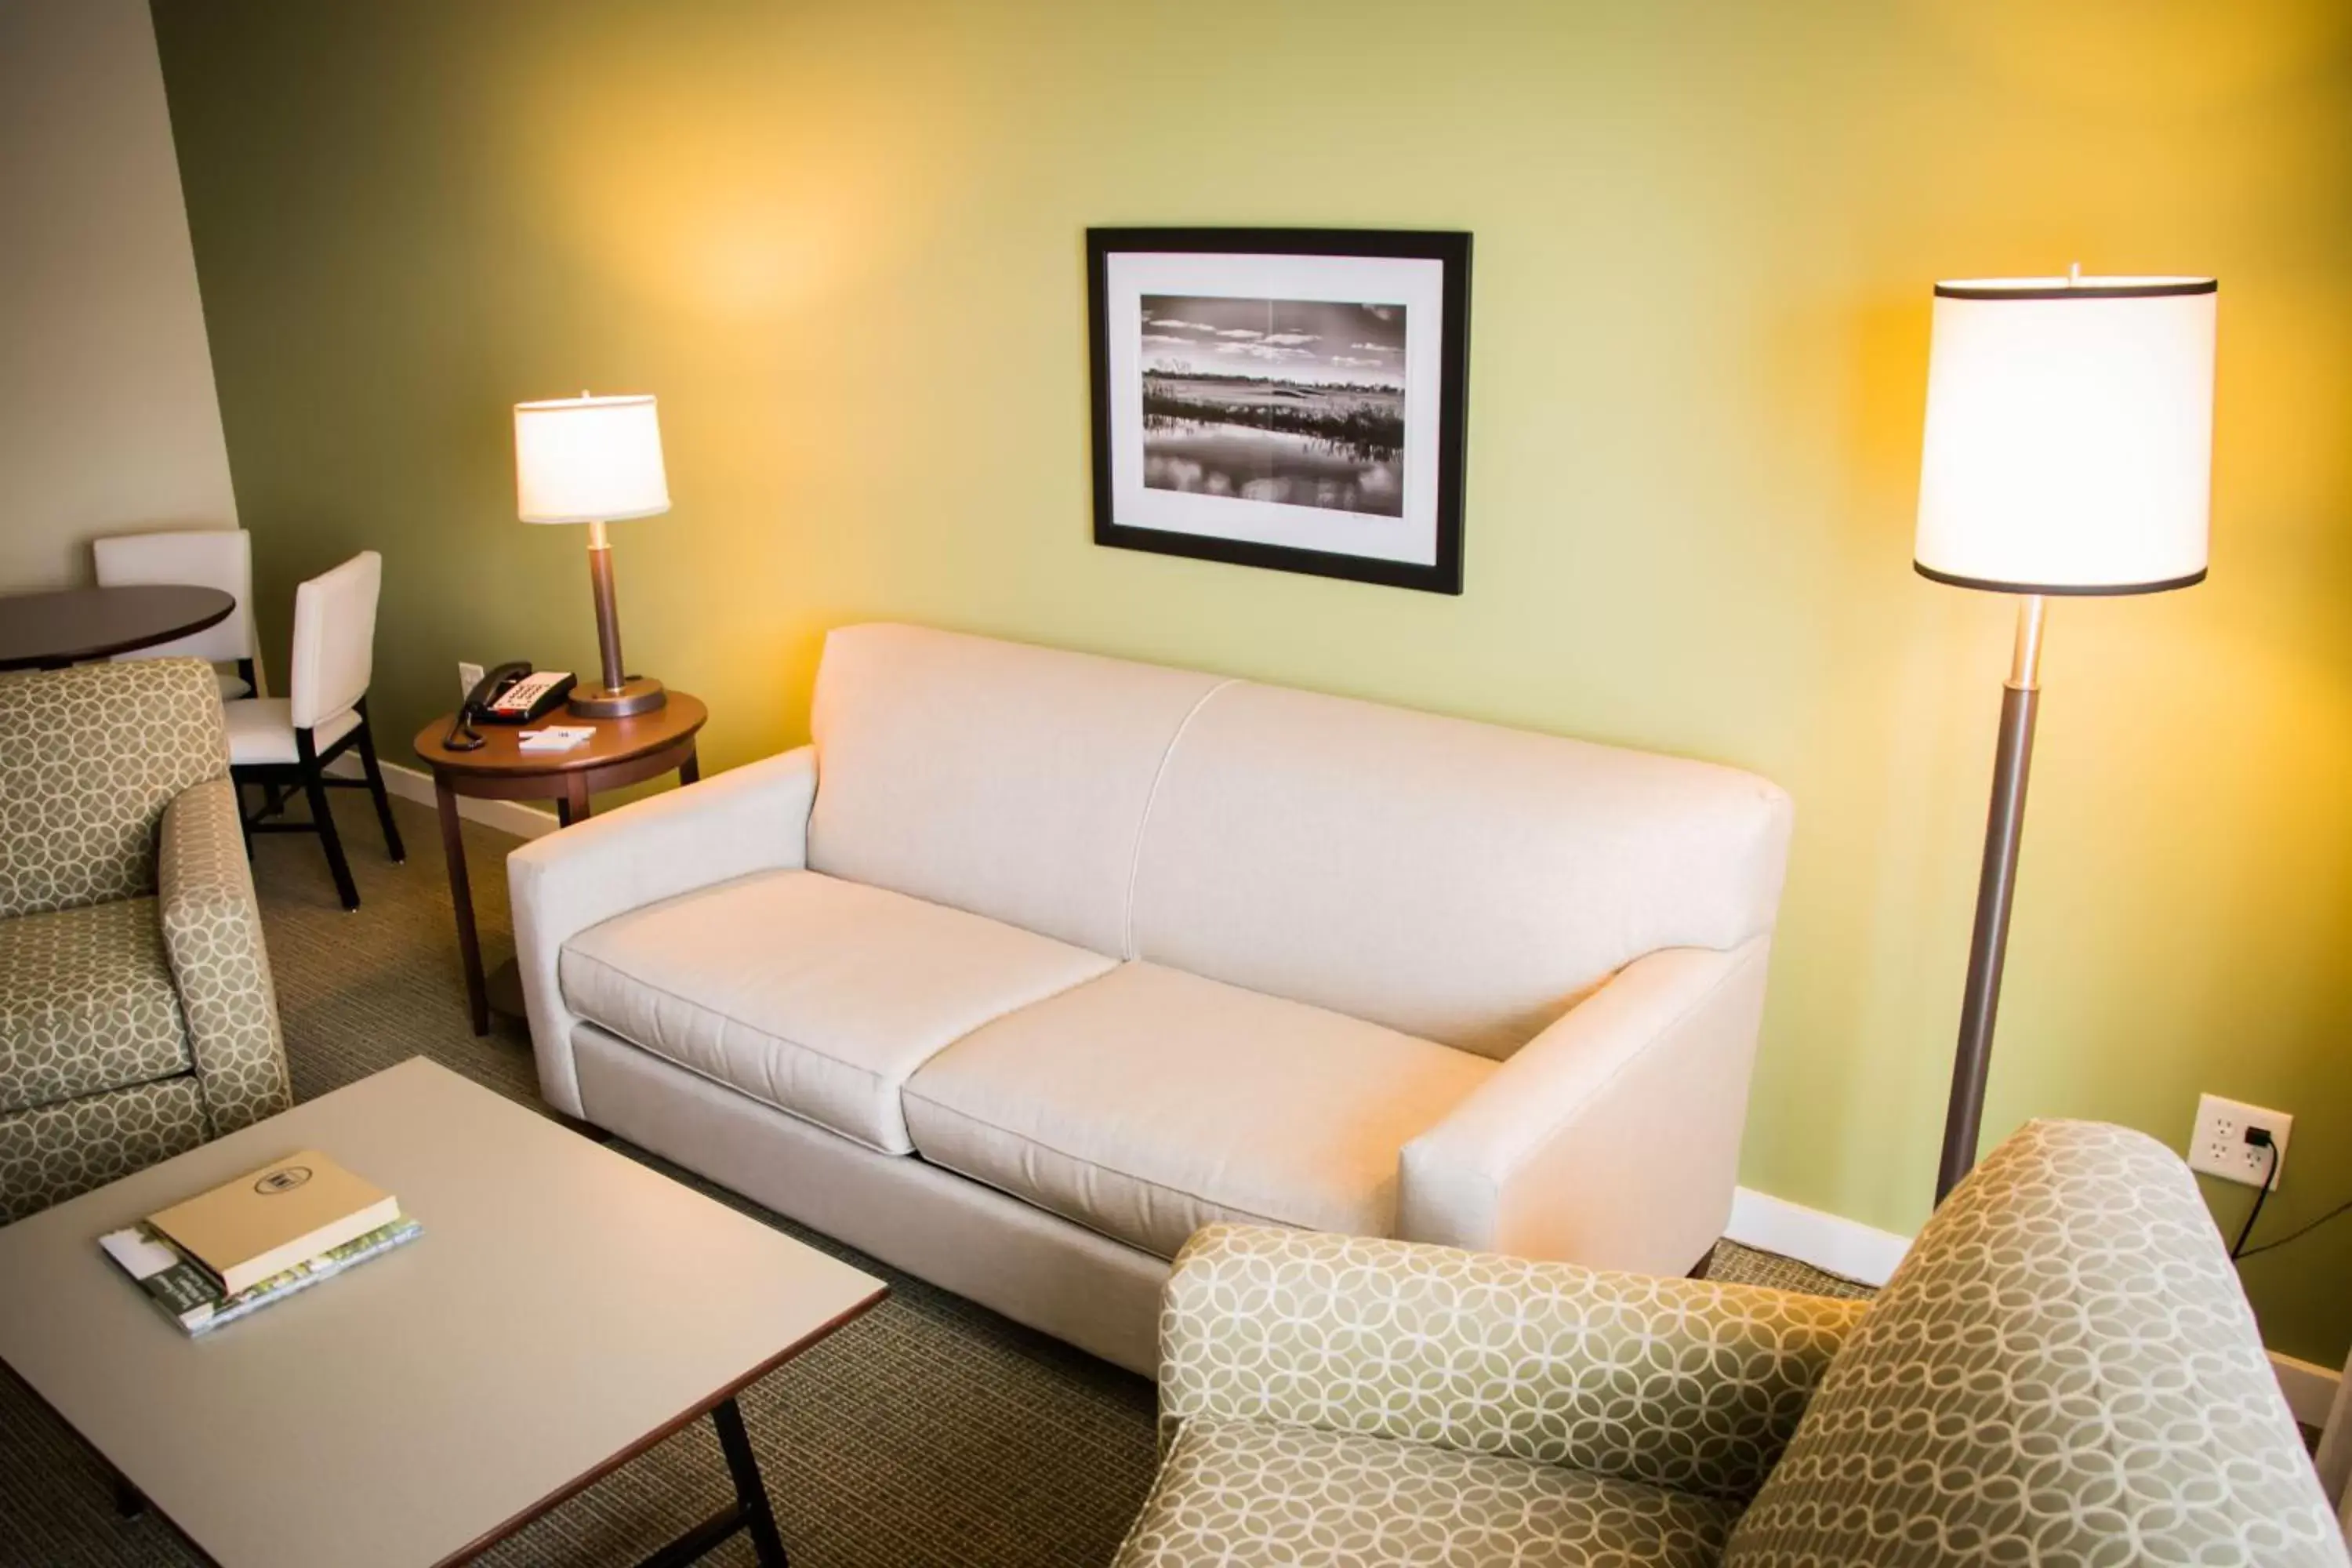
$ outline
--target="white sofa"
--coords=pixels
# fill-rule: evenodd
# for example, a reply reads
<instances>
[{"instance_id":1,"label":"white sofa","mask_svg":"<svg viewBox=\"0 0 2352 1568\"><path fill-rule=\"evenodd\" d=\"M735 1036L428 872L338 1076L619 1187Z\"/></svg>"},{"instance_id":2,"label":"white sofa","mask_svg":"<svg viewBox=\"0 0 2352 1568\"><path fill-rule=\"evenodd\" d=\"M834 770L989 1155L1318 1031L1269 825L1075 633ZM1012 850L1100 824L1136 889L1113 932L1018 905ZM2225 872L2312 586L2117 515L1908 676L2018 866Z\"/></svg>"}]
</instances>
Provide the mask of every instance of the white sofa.
<instances>
[{"instance_id":1,"label":"white sofa","mask_svg":"<svg viewBox=\"0 0 2352 1568\"><path fill-rule=\"evenodd\" d=\"M866 625L831 634L816 686L813 744L617 810L528 845L509 858L513 913L538 1067L546 1100L879 1258L1131 1369L1153 1370L1159 1289L1186 1237L1211 1221L1269 1222L1666 1274L1689 1270L1719 1235L1729 1207L1791 811L1776 786L1725 768L1174 669L901 626Z\"/></svg>"}]
</instances>

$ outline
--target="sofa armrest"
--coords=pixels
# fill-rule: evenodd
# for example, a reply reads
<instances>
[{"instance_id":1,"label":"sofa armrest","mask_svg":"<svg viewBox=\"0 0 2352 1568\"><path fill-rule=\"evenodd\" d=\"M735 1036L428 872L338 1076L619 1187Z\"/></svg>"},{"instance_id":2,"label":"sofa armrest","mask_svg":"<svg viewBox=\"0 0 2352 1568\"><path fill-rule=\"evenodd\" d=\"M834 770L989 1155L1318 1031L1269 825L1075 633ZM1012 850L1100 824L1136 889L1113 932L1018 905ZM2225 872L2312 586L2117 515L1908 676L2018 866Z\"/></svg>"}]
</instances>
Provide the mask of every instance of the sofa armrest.
<instances>
[{"instance_id":1,"label":"sofa armrest","mask_svg":"<svg viewBox=\"0 0 2352 1568\"><path fill-rule=\"evenodd\" d=\"M1406 1243L1255 1226L1215 1226L1197 1233L1179 1256L1162 1300L1159 1389L1163 1441L1191 1417L1269 1422L1363 1434L1560 1466L1705 1495L1742 1500L1753 1494L1778 1458L1827 1364L1867 1304L1709 1281L1633 1276Z\"/></svg>"},{"instance_id":2,"label":"sofa armrest","mask_svg":"<svg viewBox=\"0 0 2352 1568\"><path fill-rule=\"evenodd\" d=\"M233 784L224 775L189 786L170 800L162 817L158 847L158 901L164 944L189 1033L194 1070L215 1138L289 1108L291 1096L272 978Z\"/></svg>"},{"instance_id":3,"label":"sofa armrest","mask_svg":"<svg viewBox=\"0 0 2352 1568\"><path fill-rule=\"evenodd\" d=\"M806 826L817 782L814 751L803 746L627 805L532 841L509 854L507 864L517 953L543 1097L555 1109L574 1116L583 1114L571 1047L575 1018L562 1001L557 964L563 945L577 933L633 909L751 873L804 866Z\"/></svg>"},{"instance_id":4,"label":"sofa armrest","mask_svg":"<svg viewBox=\"0 0 2352 1568\"><path fill-rule=\"evenodd\" d=\"M1769 937L1758 937L1732 950L1668 949L1640 958L1518 1050L1442 1121L1405 1146L1401 1162L1400 1235L1405 1238L1654 1274L1685 1274L1720 1237L1732 1203L1769 954Z\"/></svg>"}]
</instances>

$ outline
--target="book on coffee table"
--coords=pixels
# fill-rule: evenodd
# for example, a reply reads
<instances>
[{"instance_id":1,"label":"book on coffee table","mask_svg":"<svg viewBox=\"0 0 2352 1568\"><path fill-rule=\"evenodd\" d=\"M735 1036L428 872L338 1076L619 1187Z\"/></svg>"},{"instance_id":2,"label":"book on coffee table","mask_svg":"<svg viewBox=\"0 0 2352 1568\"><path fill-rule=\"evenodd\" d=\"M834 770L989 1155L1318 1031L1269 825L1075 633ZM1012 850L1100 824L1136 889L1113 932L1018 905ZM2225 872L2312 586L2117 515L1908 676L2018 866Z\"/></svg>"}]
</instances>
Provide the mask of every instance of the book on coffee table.
<instances>
[{"instance_id":1,"label":"book on coffee table","mask_svg":"<svg viewBox=\"0 0 2352 1568\"><path fill-rule=\"evenodd\" d=\"M348 1242L396 1222L400 1214L397 1200L316 1150L305 1150L148 1215L146 1223L215 1279L224 1298L233 1297Z\"/></svg>"},{"instance_id":2,"label":"book on coffee table","mask_svg":"<svg viewBox=\"0 0 2352 1568\"><path fill-rule=\"evenodd\" d=\"M99 1245L175 1323L191 1335L201 1335L416 1238L423 1227L413 1218L398 1218L231 1294L224 1291L217 1278L191 1259L150 1223L142 1223L99 1237Z\"/></svg>"}]
</instances>

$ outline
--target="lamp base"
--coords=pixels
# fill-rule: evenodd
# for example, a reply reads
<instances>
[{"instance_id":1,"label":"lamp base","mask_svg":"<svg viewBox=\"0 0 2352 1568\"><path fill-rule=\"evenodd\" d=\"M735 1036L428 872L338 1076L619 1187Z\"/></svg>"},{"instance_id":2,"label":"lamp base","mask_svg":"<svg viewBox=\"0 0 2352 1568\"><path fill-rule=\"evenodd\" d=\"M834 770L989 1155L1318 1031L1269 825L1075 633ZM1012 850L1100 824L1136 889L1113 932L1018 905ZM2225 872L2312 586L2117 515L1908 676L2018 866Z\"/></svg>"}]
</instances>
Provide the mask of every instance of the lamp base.
<instances>
[{"instance_id":1,"label":"lamp base","mask_svg":"<svg viewBox=\"0 0 2352 1568\"><path fill-rule=\"evenodd\" d=\"M659 710L667 700L662 683L650 678L634 676L625 678L616 689L593 689L575 687L568 703L568 710L574 716L591 719L619 718Z\"/></svg>"}]
</instances>

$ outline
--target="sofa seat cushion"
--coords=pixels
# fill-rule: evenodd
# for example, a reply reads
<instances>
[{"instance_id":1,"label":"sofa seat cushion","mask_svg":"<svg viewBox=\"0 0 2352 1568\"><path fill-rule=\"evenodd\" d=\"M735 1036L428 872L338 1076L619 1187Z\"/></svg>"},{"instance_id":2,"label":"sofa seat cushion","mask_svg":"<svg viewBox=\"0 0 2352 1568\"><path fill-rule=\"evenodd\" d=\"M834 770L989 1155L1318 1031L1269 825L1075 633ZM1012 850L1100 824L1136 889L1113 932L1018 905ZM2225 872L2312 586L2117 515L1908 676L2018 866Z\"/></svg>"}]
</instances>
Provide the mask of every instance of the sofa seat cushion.
<instances>
[{"instance_id":1,"label":"sofa seat cushion","mask_svg":"<svg viewBox=\"0 0 2352 1568\"><path fill-rule=\"evenodd\" d=\"M190 1068L185 1024L165 952L156 899L138 897L0 921L0 1111L27 1110L89 1094L171 1078Z\"/></svg>"},{"instance_id":2,"label":"sofa seat cushion","mask_svg":"<svg viewBox=\"0 0 2352 1568\"><path fill-rule=\"evenodd\" d=\"M950 1043L996 1017L1079 984L1112 966L1111 959L999 922L880 889L798 869L764 872L635 910L582 932L562 950L558 977L572 1011L678 1065L887 1153L911 1152L899 1092L908 1075Z\"/></svg>"},{"instance_id":3,"label":"sofa seat cushion","mask_svg":"<svg viewBox=\"0 0 2352 1568\"><path fill-rule=\"evenodd\" d=\"M1734 1513L1728 1504L1515 1458L1458 1452L1380 1437L1264 1423L1193 1418L1184 1423L1113 1568L1449 1568L1455 1564L1512 1564L1518 1568L1709 1568L1717 1562Z\"/></svg>"},{"instance_id":4,"label":"sofa seat cushion","mask_svg":"<svg viewBox=\"0 0 2352 1568\"><path fill-rule=\"evenodd\" d=\"M1335 1014L1139 962L994 1022L940 1053L908 1082L905 1114L919 1153L932 1161L1162 1258L1171 1258L1196 1228L1214 1222L1257 1222L1377 1236L1394 1234L1400 1148L1443 1116L1496 1068L1493 1061Z\"/></svg>"}]
</instances>

